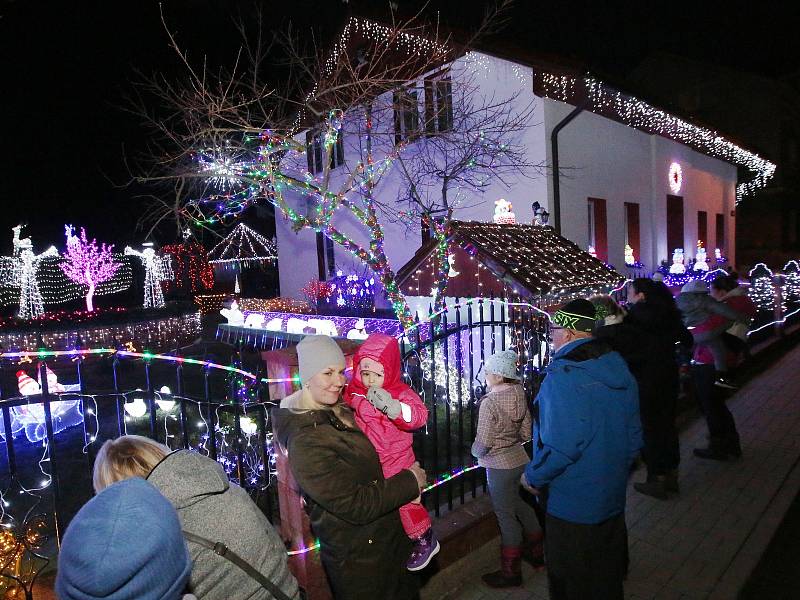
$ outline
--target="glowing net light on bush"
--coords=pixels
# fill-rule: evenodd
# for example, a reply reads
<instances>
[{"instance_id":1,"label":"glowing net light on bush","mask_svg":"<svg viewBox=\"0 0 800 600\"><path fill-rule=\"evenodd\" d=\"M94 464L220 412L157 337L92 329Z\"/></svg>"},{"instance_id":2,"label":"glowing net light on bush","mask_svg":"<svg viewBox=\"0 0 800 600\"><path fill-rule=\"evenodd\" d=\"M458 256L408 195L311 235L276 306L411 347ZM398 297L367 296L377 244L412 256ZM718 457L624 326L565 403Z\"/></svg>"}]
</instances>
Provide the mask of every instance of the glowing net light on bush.
<instances>
[{"instance_id":1,"label":"glowing net light on bush","mask_svg":"<svg viewBox=\"0 0 800 600\"><path fill-rule=\"evenodd\" d=\"M784 275L783 294L784 300L790 302L796 302L800 301L800 264L795 260L790 260L783 268Z\"/></svg>"},{"instance_id":2,"label":"glowing net light on bush","mask_svg":"<svg viewBox=\"0 0 800 600\"><path fill-rule=\"evenodd\" d=\"M749 273L751 284L748 294L756 306L761 311L772 311L775 307L775 294L773 286L773 272L763 263L758 263Z\"/></svg>"}]
</instances>

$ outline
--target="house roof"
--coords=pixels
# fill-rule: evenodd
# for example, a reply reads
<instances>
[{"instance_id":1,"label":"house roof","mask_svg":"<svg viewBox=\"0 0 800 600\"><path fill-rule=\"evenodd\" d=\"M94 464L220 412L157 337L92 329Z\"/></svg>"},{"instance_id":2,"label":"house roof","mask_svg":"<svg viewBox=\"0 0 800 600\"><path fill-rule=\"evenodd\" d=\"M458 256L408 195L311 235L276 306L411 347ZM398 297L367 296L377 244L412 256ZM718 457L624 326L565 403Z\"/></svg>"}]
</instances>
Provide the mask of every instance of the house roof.
<instances>
[{"instance_id":1,"label":"house roof","mask_svg":"<svg viewBox=\"0 0 800 600\"><path fill-rule=\"evenodd\" d=\"M534 94L575 105L582 105L586 110L647 133L671 139L710 156L747 169L752 178L737 185L737 203L746 195L766 185L773 175L776 167L774 163L741 146L715 130L673 113L624 92L619 88L593 76L573 61L559 59L552 56L523 50L516 46L504 47L495 43L482 42L477 51L531 67L534 75ZM361 43L374 43L377 39L390 37L392 28L367 18L350 16L344 26L338 42L334 46L333 58ZM409 35L403 38L402 48L395 49L397 54L437 53L439 60L450 56L454 58L470 51L464 44L463 35L454 30L441 37L453 48L453 55L440 49L445 46L438 40L429 40L421 35Z\"/></svg>"},{"instance_id":2,"label":"house roof","mask_svg":"<svg viewBox=\"0 0 800 600\"><path fill-rule=\"evenodd\" d=\"M464 249L488 269L501 281L520 295L544 297L545 301L559 301L571 296L607 291L624 281L624 277L598 259L593 257L571 241L557 234L553 228L545 226L500 224L470 221L451 221L450 242ZM420 248L411 260L397 272L398 285L402 286L427 262L435 259L436 240L432 239Z\"/></svg>"}]
</instances>

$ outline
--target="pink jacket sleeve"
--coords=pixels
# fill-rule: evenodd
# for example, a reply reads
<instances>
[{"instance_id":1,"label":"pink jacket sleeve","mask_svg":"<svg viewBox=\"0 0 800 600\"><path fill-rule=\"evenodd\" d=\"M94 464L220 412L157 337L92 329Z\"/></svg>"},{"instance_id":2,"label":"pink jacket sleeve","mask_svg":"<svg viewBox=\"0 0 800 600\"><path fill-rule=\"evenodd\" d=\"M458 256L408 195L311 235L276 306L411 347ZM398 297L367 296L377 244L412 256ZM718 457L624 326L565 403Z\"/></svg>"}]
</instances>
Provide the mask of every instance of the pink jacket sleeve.
<instances>
[{"instance_id":1,"label":"pink jacket sleeve","mask_svg":"<svg viewBox=\"0 0 800 600\"><path fill-rule=\"evenodd\" d=\"M398 418L393 420L398 429L406 431L413 431L423 426L427 421L428 415L428 411L421 399L411 388L407 388L400 396L399 401L407 405L411 408L411 421L406 423L401 414Z\"/></svg>"}]
</instances>

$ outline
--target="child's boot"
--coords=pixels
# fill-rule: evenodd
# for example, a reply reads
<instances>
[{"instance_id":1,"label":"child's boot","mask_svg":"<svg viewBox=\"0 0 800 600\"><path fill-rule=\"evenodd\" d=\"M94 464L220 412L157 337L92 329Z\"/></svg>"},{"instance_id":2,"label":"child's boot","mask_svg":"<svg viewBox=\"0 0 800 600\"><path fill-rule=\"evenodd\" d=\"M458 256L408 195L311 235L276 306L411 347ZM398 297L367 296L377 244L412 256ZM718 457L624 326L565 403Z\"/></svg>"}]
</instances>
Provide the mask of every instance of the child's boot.
<instances>
[{"instance_id":1,"label":"child's boot","mask_svg":"<svg viewBox=\"0 0 800 600\"><path fill-rule=\"evenodd\" d=\"M414 544L411 554L407 563L407 569L410 571L418 571L425 568L440 550L440 545L435 535L432 526L419 538L413 540Z\"/></svg>"},{"instance_id":2,"label":"child's boot","mask_svg":"<svg viewBox=\"0 0 800 600\"><path fill-rule=\"evenodd\" d=\"M517 587L522 585L521 568L521 547L501 546L501 566L500 570L482 575L482 579L485 584L492 588L498 588Z\"/></svg>"}]
</instances>

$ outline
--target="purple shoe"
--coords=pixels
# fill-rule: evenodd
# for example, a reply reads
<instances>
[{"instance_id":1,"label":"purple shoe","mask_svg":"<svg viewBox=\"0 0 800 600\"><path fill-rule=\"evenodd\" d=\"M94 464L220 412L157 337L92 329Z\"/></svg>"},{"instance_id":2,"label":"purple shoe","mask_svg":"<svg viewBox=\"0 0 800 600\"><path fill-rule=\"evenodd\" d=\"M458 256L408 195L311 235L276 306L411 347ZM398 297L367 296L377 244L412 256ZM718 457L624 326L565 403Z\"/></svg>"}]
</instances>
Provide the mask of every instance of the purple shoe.
<instances>
[{"instance_id":1,"label":"purple shoe","mask_svg":"<svg viewBox=\"0 0 800 600\"><path fill-rule=\"evenodd\" d=\"M426 568L433 558L440 550L440 544L436 538L432 528L429 528L421 537L414 541L414 545L411 554L407 563L407 569L410 571L418 571Z\"/></svg>"}]
</instances>

